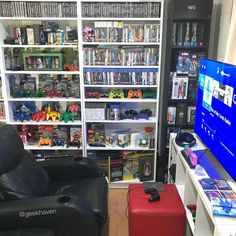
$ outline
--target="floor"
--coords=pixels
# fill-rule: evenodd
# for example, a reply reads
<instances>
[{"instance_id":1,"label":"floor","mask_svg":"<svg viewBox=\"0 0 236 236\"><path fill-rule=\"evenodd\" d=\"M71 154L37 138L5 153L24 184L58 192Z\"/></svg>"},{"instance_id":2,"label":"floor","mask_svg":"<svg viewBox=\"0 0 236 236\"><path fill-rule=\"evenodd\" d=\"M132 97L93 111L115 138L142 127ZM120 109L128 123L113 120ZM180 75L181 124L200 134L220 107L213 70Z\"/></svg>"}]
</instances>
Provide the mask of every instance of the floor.
<instances>
[{"instance_id":1,"label":"floor","mask_svg":"<svg viewBox=\"0 0 236 236\"><path fill-rule=\"evenodd\" d=\"M109 228L109 236L128 236L128 219L126 218L127 198L127 189L109 189L109 213L110 217Z\"/></svg>"}]
</instances>

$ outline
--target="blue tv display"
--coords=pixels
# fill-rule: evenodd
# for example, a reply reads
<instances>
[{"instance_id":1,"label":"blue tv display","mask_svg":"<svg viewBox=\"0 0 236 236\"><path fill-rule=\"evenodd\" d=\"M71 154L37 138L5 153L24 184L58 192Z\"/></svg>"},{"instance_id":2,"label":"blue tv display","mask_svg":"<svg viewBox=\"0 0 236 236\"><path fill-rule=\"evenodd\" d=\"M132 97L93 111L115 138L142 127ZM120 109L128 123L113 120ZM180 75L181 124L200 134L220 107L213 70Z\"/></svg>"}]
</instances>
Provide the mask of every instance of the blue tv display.
<instances>
[{"instance_id":1,"label":"blue tv display","mask_svg":"<svg viewBox=\"0 0 236 236\"><path fill-rule=\"evenodd\" d=\"M236 66L206 59L202 59L200 62L200 68L198 88L198 96L196 110L196 114L194 130L210 150L232 178L236 181Z\"/></svg>"}]
</instances>

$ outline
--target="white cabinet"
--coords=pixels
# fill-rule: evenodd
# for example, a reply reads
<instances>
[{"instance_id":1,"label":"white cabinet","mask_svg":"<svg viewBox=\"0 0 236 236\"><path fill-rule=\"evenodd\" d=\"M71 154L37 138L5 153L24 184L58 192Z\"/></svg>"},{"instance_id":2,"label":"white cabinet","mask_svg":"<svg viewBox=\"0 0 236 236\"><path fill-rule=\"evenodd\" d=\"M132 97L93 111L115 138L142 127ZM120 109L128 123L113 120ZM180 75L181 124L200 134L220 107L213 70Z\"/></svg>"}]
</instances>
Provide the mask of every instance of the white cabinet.
<instances>
[{"instance_id":1,"label":"white cabinet","mask_svg":"<svg viewBox=\"0 0 236 236\"><path fill-rule=\"evenodd\" d=\"M197 176L194 169L190 169L190 168L181 153L183 149L176 144L175 141L176 134L172 133L170 136L169 168L172 164L176 164L176 170L175 183L183 203L185 207L189 232L187 229L187 235L204 236L229 236L233 235L236 231L236 218L220 217L216 217L212 215L211 205L209 200L203 190L199 182L199 179L209 177L205 171L205 176ZM195 224L191 213L187 207L190 204L194 204L197 206ZM197 140L197 145L192 150L204 150L205 148L203 144L199 140L195 134L194 135ZM236 186L234 182L228 182L233 190L236 191Z\"/></svg>"}]
</instances>

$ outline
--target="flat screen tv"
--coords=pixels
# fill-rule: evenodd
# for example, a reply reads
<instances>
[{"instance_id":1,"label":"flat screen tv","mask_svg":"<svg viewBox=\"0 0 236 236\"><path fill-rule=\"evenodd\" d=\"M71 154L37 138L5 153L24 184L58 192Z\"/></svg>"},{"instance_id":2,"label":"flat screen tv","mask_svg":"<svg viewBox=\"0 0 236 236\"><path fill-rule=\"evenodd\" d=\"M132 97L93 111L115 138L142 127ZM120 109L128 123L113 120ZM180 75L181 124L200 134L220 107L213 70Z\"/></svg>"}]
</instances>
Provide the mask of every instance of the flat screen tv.
<instances>
[{"instance_id":1,"label":"flat screen tv","mask_svg":"<svg viewBox=\"0 0 236 236\"><path fill-rule=\"evenodd\" d=\"M200 68L198 88L198 96L197 100L195 124L194 129L197 134L232 178L232 179L236 180L236 66L219 62L206 59L202 59L200 62Z\"/></svg>"}]
</instances>

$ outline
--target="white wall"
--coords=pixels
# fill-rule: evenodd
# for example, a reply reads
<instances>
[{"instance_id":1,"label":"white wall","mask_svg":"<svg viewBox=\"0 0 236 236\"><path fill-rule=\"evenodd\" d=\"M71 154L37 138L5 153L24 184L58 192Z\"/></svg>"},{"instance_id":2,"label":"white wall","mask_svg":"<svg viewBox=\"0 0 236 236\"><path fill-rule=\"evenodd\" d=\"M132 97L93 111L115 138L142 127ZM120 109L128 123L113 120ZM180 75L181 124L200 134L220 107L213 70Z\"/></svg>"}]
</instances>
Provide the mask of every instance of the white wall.
<instances>
[{"instance_id":1,"label":"white wall","mask_svg":"<svg viewBox=\"0 0 236 236\"><path fill-rule=\"evenodd\" d=\"M216 60L223 61L224 61L226 47L229 30L230 21L233 2L234 1L236 1L236 0L214 0L214 4L212 18L212 26L211 33L210 46L210 50L209 57Z\"/></svg>"}]
</instances>

